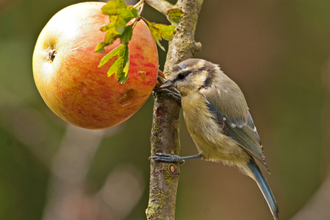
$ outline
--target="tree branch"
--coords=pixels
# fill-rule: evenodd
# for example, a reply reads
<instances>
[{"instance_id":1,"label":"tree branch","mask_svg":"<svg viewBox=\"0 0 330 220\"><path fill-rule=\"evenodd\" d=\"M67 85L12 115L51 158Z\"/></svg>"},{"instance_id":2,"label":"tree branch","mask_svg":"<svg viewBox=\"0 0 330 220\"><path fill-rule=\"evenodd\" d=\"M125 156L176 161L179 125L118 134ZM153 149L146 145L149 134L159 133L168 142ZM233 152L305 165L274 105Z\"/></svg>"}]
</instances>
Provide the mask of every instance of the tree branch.
<instances>
[{"instance_id":1,"label":"tree branch","mask_svg":"<svg viewBox=\"0 0 330 220\"><path fill-rule=\"evenodd\" d=\"M179 179L180 172L178 164L161 163L151 160L151 168L149 200L148 207L146 211L147 219L151 220L156 219L175 219L175 212L177 188ZM179 154L180 147L179 134L179 125L180 105L175 101L167 97L165 93L154 93L155 102L154 107L153 120L151 136L151 154L162 153ZM177 32L172 40L169 44L167 59L165 66L165 76L169 74L173 66L183 60L192 57L196 51L200 51L201 45L195 43L194 38L198 15L204 0L179 0L176 6L182 9L184 13L177 28ZM147 3L152 2L147 0ZM160 9L160 11L165 9Z\"/></svg>"},{"instance_id":2,"label":"tree branch","mask_svg":"<svg viewBox=\"0 0 330 220\"><path fill-rule=\"evenodd\" d=\"M172 40L169 44L169 50L168 48L167 58L164 70L164 73L167 77L171 71L173 66L178 63L186 59L193 57L195 53L201 50L201 45L199 42L195 42L194 38L198 17L199 12L202 6L203 0L179 0L176 5L177 7L182 9L184 13L179 24L177 28L177 32Z\"/></svg>"},{"instance_id":3,"label":"tree branch","mask_svg":"<svg viewBox=\"0 0 330 220\"><path fill-rule=\"evenodd\" d=\"M167 14L166 13L169 9L173 8L173 5L170 3L164 0L145 0L145 2L155 9L163 14Z\"/></svg>"}]
</instances>

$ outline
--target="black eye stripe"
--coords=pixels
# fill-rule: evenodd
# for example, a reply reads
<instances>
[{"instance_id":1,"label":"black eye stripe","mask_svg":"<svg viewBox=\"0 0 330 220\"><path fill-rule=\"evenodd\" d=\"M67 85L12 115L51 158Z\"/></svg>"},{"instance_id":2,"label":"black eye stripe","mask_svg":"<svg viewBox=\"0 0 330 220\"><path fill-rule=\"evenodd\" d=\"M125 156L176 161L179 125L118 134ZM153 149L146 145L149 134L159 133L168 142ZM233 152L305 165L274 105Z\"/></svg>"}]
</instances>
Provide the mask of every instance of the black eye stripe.
<instances>
[{"instance_id":1,"label":"black eye stripe","mask_svg":"<svg viewBox=\"0 0 330 220\"><path fill-rule=\"evenodd\" d=\"M191 71L183 71L185 72L180 72L182 73L178 74L177 79L180 80L184 79L185 77L191 73Z\"/></svg>"}]
</instances>

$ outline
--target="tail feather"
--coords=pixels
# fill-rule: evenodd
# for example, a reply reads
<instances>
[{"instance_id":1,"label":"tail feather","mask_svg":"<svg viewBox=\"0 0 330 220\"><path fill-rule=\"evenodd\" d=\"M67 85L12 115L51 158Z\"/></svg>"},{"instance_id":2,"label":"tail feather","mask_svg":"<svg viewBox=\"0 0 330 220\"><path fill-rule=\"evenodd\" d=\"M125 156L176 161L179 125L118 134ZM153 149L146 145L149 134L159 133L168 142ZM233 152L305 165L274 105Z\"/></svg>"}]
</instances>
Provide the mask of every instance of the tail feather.
<instances>
[{"instance_id":1,"label":"tail feather","mask_svg":"<svg viewBox=\"0 0 330 220\"><path fill-rule=\"evenodd\" d=\"M247 164L248 169L250 172L250 176L255 180L263 195L266 201L275 220L278 220L278 216L279 212L277 204L274 196L266 180L260 170L258 166L253 159Z\"/></svg>"}]
</instances>

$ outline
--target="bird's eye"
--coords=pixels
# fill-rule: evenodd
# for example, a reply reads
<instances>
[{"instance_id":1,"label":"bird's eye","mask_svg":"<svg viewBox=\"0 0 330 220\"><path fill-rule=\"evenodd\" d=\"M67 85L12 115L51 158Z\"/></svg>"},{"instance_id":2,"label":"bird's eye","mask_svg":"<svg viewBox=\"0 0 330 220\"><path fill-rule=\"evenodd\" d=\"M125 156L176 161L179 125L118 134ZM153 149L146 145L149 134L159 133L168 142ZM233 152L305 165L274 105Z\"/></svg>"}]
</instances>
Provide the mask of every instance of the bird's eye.
<instances>
[{"instance_id":1,"label":"bird's eye","mask_svg":"<svg viewBox=\"0 0 330 220\"><path fill-rule=\"evenodd\" d=\"M185 77L185 75L181 73L181 74L178 75L179 80L180 79L184 79Z\"/></svg>"}]
</instances>

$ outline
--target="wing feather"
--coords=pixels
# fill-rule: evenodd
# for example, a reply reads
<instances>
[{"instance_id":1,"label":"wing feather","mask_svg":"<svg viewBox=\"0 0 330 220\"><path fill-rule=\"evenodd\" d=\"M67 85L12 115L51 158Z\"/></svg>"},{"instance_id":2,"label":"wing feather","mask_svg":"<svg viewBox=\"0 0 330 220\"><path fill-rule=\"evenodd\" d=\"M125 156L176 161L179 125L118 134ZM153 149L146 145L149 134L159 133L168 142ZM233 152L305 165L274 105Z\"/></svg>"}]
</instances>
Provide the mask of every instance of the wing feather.
<instances>
[{"instance_id":1,"label":"wing feather","mask_svg":"<svg viewBox=\"0 0 330 220\"><path fill-rule=\"evenodd\" d=\"M269 173L269 170L267 165L265 159L260 138L257 132L257 130L252 117L247 107L247 115L246 119L242 117L240 118L231 118L226 115L220 108L212 104L212 100L210 100L205 96L209 103L207 104L209 109L215 116L215 118L219 124L223 129L224 133L239 143L239 145L243 147L249 154L262 163Z\"/></svg>"}]
</instances>

